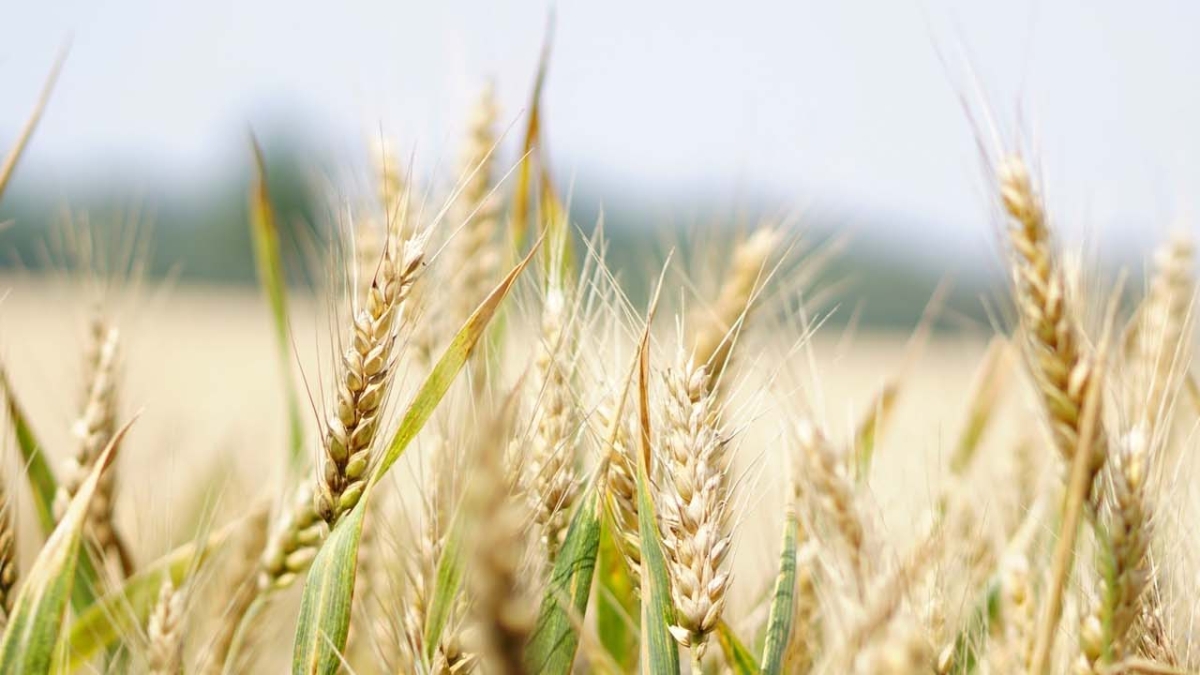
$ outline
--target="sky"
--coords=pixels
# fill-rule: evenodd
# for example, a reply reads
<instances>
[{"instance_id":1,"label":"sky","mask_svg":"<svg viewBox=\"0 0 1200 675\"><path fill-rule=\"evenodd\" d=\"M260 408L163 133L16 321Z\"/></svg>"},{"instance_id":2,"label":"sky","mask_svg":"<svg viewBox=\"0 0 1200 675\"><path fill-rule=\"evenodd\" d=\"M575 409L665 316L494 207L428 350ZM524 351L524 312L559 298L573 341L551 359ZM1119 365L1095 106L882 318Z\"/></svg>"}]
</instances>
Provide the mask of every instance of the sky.
<instances>
[{"instance_id":1,"label":"sky","mask_svg":"<svg viewBox=\"0 0 1200 675\"><path fill-rule=\"evenodd\" d=\"M515 145L549 10L554 7L555 45L545 98L548 147L556 170L576 185L600 185L601 198L656 195L677 199L684 219L693 194L735 203L749 194L767 194L800 213L844 213L849 228L867 227L865 236L915 245L936 255L978 256L994 243L984 172L970 117L992 119L1003 143L1033 145L1052 207L1070 236L1113 242L1149 242L1176 224L1196 229L1194 196L1200 183L1200 45L1200 4L1193 1L1040 0L870 0L774 2L717 0L573 2L385 2L82 0L31 2L0 0L0 144L7 145L22 123L58 50L70 38L71 52L53 101L27 157L28 172L54 179L93 171L186 180L219 174L244 161L244 131L291 119L335 153L351 155L382 133L413 153L417 165L432 169L450 163L468 106L486 82L496 86L511 147Z\"/></svg>"}]
</instances>

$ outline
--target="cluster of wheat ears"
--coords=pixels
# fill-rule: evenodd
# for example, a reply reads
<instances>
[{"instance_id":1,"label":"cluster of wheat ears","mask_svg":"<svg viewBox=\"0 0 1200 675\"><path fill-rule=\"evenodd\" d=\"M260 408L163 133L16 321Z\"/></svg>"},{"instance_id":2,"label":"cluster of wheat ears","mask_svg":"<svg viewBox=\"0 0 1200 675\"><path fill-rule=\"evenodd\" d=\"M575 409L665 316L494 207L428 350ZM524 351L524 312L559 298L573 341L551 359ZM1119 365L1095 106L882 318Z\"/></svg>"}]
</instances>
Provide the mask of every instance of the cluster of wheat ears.
<instances>
[{"instance_id":1,"label":"cluster of wheat ears","mask_svg":"<svg viewBox=\"0 0 1200 675\"><path fill-rule=\"evenodd\" d=\"M277 403L291 414L290 445L243 449L287 457L286 484L264 487L264 500L153 561L135 559L113 516L122 440L136 423L122 403L122 333L114 318L97 309L88 327L74 447L47 454L8 377L0 377L12 431L44 542L31 567L17 569L11 483L0 515L0 672L262 672L265 618L294 605L291 669L296 673L881 673L1183 673L1200 667L1182 543L1171 539L1167 485L1187 450L1186 419L1194 419L1196 392L1190 377L1193 245L1182 235L1166 243L1132 312L1115 290L1094 313L1055 239L1040 192L1021 153L997 153L989 169L1011 282L1013 334L996 336L980 365L959 439L947 454L947 479L929 500L927 517L902 547L884 541L869 498L876 441L893 409L899 383L886 386L857 430L838 440L800 388L763 386L783 411L773 431L742 442L762 419L745 403L744 372L802 355L815 321L765 289L804 287L808 266L787 264L795 243L784 227L764 225L740 237L724 264L697 270L714 283L671 291L665 270L645 307L633 307L604 263L604 235L577 236L538 150L539 111L535 92L522 156L508 177L495 162L496 108L486 94L473 110L453 192L430 209L395 158L381 152L371 197L343 205L327 293L333 296L329 357L309 383L318 423L305 424L292 350L283 259L261 158L251 194L251 221L260 275L275 323L284 378ZM754 484L736 469L738 453L781 458L788 488L771 508L783 524L766 578L730 575ZM1000 399L1020 395L1006 375L1019 362L1025 374L1021 441L985 476L976 462ZM385 479L401 456L418 479L403 485ZM1003 493L1002 508L982 514L979 493ZM32 123L0 175L6 184Z\"/></svg>"}]
</instances>

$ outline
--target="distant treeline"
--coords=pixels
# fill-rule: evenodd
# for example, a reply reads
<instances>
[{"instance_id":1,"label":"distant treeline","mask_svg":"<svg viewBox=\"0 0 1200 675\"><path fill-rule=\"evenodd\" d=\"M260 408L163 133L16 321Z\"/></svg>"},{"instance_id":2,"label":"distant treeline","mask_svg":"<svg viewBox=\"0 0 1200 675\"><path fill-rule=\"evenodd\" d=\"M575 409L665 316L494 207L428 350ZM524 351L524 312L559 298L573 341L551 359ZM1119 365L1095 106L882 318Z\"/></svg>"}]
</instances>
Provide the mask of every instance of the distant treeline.
<instances>
[{"instance_id":1,"label":"distant treeline","mask_svg":"<svg viewBox=\"0 0 1200 675\"><path fill-rule=\"evenodd\" d=\"M113 178L82 185L64 198L28 180L7 194L0 206L0 223L11 222L0 234L0 266L37 271L64 264L63 237L69 216L77 220L85 213L90 227L112 246L139 219L138 231L151 239L147 269L151 277L175 274L183 281L241 285L254 283L255 273L248 227L248 166L207 185L171 186L139 196L133 188ZM943 271L908 254L870 248L870 242L853 242L823 263L804 295L829 311L828 323L841 327L852 321L866 328L912 329L942 278ZM602 205L608 265L623 277L623 286L635 301L643 300L656 269L668 250L674 250L677 263L690 272L703 267L694 255L719 256L735 228L758 219L752 211L742 210L737 218L691 213L691 224L664 223L656 210L638 202L614 203L609 199ZM335 209L313 167L321 163L289 143L266 144L270 195L278 212L293 284L310 284L314 258L328 240ZM955 280L939 325L942 329L984 324L987 316L980 277ZM599 201L578 188L572 200L572 219L583 237L591 232L601 216ZM836 226L804 220L800 264L838 237Z\"/></svg>"}]
</instances>

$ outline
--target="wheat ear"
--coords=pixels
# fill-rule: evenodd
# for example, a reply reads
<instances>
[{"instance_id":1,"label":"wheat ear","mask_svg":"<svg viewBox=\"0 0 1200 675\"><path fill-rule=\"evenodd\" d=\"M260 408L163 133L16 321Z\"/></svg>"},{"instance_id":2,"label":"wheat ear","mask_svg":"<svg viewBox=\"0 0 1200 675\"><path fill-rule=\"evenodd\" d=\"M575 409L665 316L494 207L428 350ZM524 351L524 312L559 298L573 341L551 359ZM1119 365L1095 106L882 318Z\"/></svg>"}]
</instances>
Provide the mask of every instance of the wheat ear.
<instances>
[{"instance_id":1,"label":"wheat ear","mask_svg":"<svg viewBox=\"0 0 1200 675\"><path fill-rule=\"evenodd\" d=\"M185 596L183 592L175 589L168 578L161 587L158 600L149 618L147 628L148 645L147 654L147 672L151 675L180 675L183 667L183 646L184 633L183 628Z\"/></svg>"},{"instance_id":2,"label":"wheat ear","mask_svg":"<svg viewBox=\"0 0 1200 675\"><path fill-rule=\"evenodd\" d=\"M324 523L315 510L311 484L305 480L298 487L292 504L283 511L267 543L260 560L257 586L259 595L290 586L300 574L304 573L312 563L327 531Z\"/></svg>"},{"instance_id":3,"label":"wheat ear","mask_svg":"<svg viewBox=\"0 0 1200 675\"><path fill-rule=\"evenodd\" d=\"M257 585L260 560L265 546L269 522L269 510L263 505L256 508L248 519L233 551L224 576L224 584L218 597L223 599L216 604L220 612L215 629L204 650L195 672L205 675L219 675L223 670L238 627L258 594Z\"/></svg>"},{"instance_id":4,"label":"wheat ear","mask_svg":"<svg viewBox=\"0 0 1200 675\"><path fill-rule=\"evenodd\" d=\"M615 539L629 574L633 580L635 588L640 588L641 554L641 540L639 526L636 487L636 475L634 451L628 427L617 419L616 435L608 453L609 463L606 486L606 500L610 515L615 526ZM607 402L597 408L591 420L597 437L604 439L613 423L614 410L611 404Z\"/></svg>"},{"instance_id":5,"label":"wheat ear","mask_svg":"<svg viewBox=\"0 0 1200 675\"><path fill-rule=\"evenodd\" d=\"M1149 439L1144 426L1138 426L1125 435L1114 454L1110 468L1111 486L1102 505L1103 527L1100 550L1101 582L1099 603L1085 619L1081 631L1081 671L1091 673L1137 652L1131 632L1144 609L1142 598L1150 578L1150 569L1147 557L1151 533L1150 510L1146 488Z\"/></svg>"},{"instance_id":6,"label":"wheat ear","mask_svg":"<svg viewBox=\"0 0 1200 675\"><path fill-rule=\"evenodd\" d=\"M54 508L56 518L62 518L70 502L90 472L94 464L115 433L118 410L117 399L117 363L119 355L119 338L117 329L97 328L93 325L93 336L102 335L99 348L92 346L85 348L85 372L90 374L88 393L82 413L72 429L79 443L76 454L66 460L61 482L55 495ZM89 507L86 527L89 536L103 556L125 576L132 574L134 565L126 547L114 527L113 512L116 472L110 468L102 477Z\"/></svg>"},{"instance_id":7,"label":"wheat ear","mask_svg":"<svg viewBox=\"0 0 1200 675\"><path fill-rule=\"evenodd\" d=\"M488 672L500 675L525 675L524 650L532 630L534 606L527 594L526 580L522 579L521 570L528 518L525 500L518 495L517 476L505 466L505 447L495 441L503 435L494 429L490 439L486 435L480 439L474 468L475 474L469 485L466 504L477 526L474 532L472 570L468 578L472 601L470 609L478 629L479 650L489 665Z\"/></svg>"},{"instance_id":8,"label":"wheat ear","mask_svg":"<svg viewBox=\"0 0 1200 675\"><path fill-rule=\"evenodd\" d=\"M541 530L541 539L548 560L552 565L566 531L572 507L578 494L579 486L576 474L575 411L569 375L569 352L573 343L566 334L569 329L566 313L566 291L560 275L552 272L543 306L541 328L541 338L535 363L535 383L537 396L536 421L530 450L525 466L525 489L535 521Z\"/></svg>"},{"instance_id":9,"label":"wheat ear","mask_svg":"<svg viewBox=\"0 0 1200 675\"><path fill-rule=\"evenodd\" d=\"M394 365L396 333L401 324L405 301L424 260L427 232L399 241L390 238L365 300L356 308L349 340L337 367L336 391L331 404L333 412L326 421L323 440L323 466L315 500L316 512L331 525L343 514L355 506L365 486L365 479L371 460L371 450L380 422L380 413L386 399Z\"/></svg>"},{"instance_id":10,"label":"wheat ear","mask_svg":"<svg viewBox=\"0 0 1200 675\"><path fill-rule=\"evenodd\" d=\"M12 507L4 477L0 475L0 630L7 623L15 597L15 588L18 576L15 524L12 515Z\"/></svg>"},{"instance_id":11,"label":"wheat ear","mask_svg":"<svg viewBox=\"0 0 1200 675\"><path fill-rule=\"evenodd\" d=\"M692 332L694 339L692 358L696 363L708 365L711 383L719 382L730 359L732 348L737 338L735 328L749 316L756 293L767 270L767 265L782 239L781 231L772 227L762 227L735 247L732 263L726 274L715 303L711 306L698 310L694 316Z\"/></svg>"},{"instance_id":12,"label":"wheat ear","mask_svg":"<svg viewBox=\"0 0 1200 675\"><path fill-rule=\"evenodd\" d=\"M845 457L836 452L820 429L810 419L802 418L797 422L795 434L813 489L813 495L820 513L837 531L846 546L851 577L860 589L868 572L865 555L865 529L862 516L856 503L855 492Z\"/></svg>"},{"instance_id":13,"label":"wheat ear","mask_svg":"<svg viewBox=\"0 0 1200 675\"><path fill-rule=\"evenodd\" d=\"M708 367L694 363L681 349L674 366L665 373L664 419L661 438L663 466L657 484L663 545L667 559L677 623L669 630L680 644L691 648L695 664L703 654L708 635L715 629L726 603L729 575L725 562L731 548L730 522L731 496L729 441L720 427L716 396L710 389Z\"/></svg>"},{"instance_id":14,"label":"wheat ear","mask_svg":"<svg viewBox=\"0 0 1200 675\"><path fill-rule=\"evenodd\" d=\"M451 277L453 291L451 295L455 320L460 323L470 315L479 301L490 291L502 256L497 240L500 205L498 197L493 194L493 151L497 140L495 131L497 108L492 88L487 86L470 112L467 137L458 162L459 173L465 181L457 198L453 203L448 217L453 227L460 228L449 250L448 269L455 271Z\"/></svg>"},{"instance_id":15,"label":"wheat ear","mask_svg":"<svg viewBox=\"0 0 1200 675\"><path fill-rule=\"evenodd\" d=\"M412 652L406 656L414 663L421 663L426 649L425 642L429 605L437 583L437 572L444 548L449 516L448 474L455 470L455 462L449 460L454 447L448 443L440 442L432 448L428 485L422 497L421 521L417 535L417 544L406 561L402 624L405 637L405 648ZM453 619L444 627L442 639L435 652L434 672L449 672L470 656L463 653L457 639L456 623ZM462 605L461 601L455 605L454 612L459 615Z\"/></svg>"},{"instance_id":16,"label":"wheat ear","mask_svg":"<svg viewBox=\"0 0 1200 675\"><path fill-rule=\"evenodd\" d=\"M1085 351L1084 339L1067 293L1061 266L1056 254L1040 198L1034 191L1028 169L1020 157L1012 156L1001 163L998 170L1000 196L1009 220L1008 228L1010 257L1017 309L1021 319L1026 363L1036 385L1047 413L1056 447L1068 465L1078 445L1083 404L1089 381L1093 376L1094 363ZM1095 475L1104 463L1106 452L1092 452L1091 475ZM1103 449L1106 445L1102 428L1098 427L1094 447Z\"/></svg>"},{"instance_id":17,"label":"wheat ear","mask_svg":"<svg viewBox=\"0 0 1200 675\"><path fill-rule=\"evenodd\" d=\"M1155 270L1145 299L1140 307L1140 319L1134 338L1134 381L1131 391L1133 397L1132 414L1134 419L1156 427L1160 421L1169 418L1166 408L1171 402L1190 363L1192 341L1189 336L1195 283L1193 275L1194 245L1189 235L1181 231L1175 233L1155 254Z\"/></svg>"}]
</instances>

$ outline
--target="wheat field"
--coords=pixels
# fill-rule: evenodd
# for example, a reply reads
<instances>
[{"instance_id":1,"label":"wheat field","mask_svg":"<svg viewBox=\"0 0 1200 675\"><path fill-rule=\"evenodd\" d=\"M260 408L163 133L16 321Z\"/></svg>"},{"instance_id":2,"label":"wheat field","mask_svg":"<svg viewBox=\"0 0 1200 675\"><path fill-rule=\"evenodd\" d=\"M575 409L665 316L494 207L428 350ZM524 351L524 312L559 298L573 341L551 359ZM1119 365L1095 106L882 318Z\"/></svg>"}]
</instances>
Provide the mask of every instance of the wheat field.
<instances>
[{"instance_id":1,"label":"wheat field","mask_svg":"<svg viewBox=\"0 0 1200 675\"><path fill-rule=\"evenodd\" d=\"M366 196L331 195L329 237L301 261L284 254L261 151L247 193L260 292L179 286L141 278L129 261L106 265L78 231L57 275L0 278L0 353L7 418L0 532L0 672L594 673L1195 673L1196 559L1189 546L1197 521L1192 444L1200 397L1190 368L1195 249L1186 233L1167 239L1126 287L1083 274L1058 232L1028 151L981 139L1005 283L997 325L937 332L938 294L911 335L835 329L824 322L834 307L813 284L822 256L798 227L767 221L710 242L697 237L665 261L647 302L628 300L620 273L609 268L604 230L575 224L539 148L539 97L535 88L521 156L510 175L497 158L497 112L487 91L474 109L447 190L420 185L385 148L363 182L374 187ZM35 120L0 173L1 191ZM314 283L286 284L298 263Z\"/></svg>"}]
</instances>

